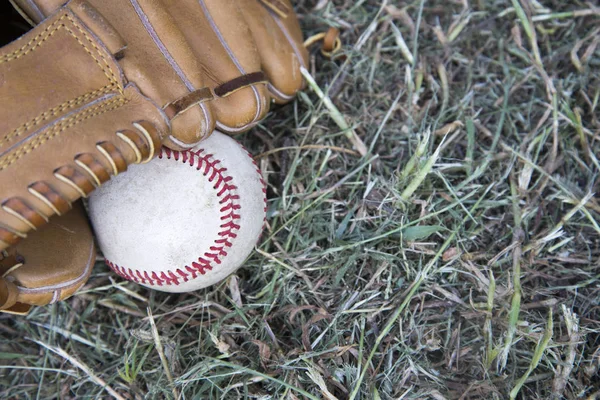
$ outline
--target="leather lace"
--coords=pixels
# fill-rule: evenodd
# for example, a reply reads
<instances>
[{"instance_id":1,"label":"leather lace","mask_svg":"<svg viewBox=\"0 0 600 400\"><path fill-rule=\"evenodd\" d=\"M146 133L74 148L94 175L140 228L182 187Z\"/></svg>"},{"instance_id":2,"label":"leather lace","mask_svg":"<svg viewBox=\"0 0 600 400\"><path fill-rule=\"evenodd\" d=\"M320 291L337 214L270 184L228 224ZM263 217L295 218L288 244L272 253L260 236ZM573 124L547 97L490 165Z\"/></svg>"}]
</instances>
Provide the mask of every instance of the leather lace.
<instances>
[{"instance_id":1,"label":"leather lace","mask_svg":"<svg viewBox=\"0 0 600 400\"><path fill-rule=\"evenodd\" d=\"M319 33L310 37L304 42L304 46L308 48L320 41L324 42L321 49L321 53L327 58L331 58L342 49L342 43L340 37L340 31L336 28L332 27L326 32Z\"/></svg>"},{"instance_id":2,"label":"leather lace","mask_svg":"<svg viewBox=\"0 0 600 400\"><path fill-rule=\"evenodd\" d=\"M49 181L39 181L29 184L28 191L32 197L42 202L51 210L50 214L43 212L35 207L26 199L18 197L11 198L1 203L1 209L5 212L18 219L31 230L35 230L45 224L52 215L61 215L69 211L72 206L72 202L66 194L59 191L59 181L73 188L80 196L85 198L96 188L114 176L125 171L130 163L145 163L150 161L161 147L161 142L158 129L151 123L146 121L133 122L129 129L122 130L115 133L115 140L121 142L119 147L110 141L98 142L96 146L97 153L80 153L75 156L72 162L54 170L55 182ZM0 225L0 244L12 246L27 237L27 231L17 230L4 225ZM123 153L123 149L130 149L136 157L132 162L128 161ZM10 257L4 256L0 261L5 260Z\"/></svg>"}]
</instances>

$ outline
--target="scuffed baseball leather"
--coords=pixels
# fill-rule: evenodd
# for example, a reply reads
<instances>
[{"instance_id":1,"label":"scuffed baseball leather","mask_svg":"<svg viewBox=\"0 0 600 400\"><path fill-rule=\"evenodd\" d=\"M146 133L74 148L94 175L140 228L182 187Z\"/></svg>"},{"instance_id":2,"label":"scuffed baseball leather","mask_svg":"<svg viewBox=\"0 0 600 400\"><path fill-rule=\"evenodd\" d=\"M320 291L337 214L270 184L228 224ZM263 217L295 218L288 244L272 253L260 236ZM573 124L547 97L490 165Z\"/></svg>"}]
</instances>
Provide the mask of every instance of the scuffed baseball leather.
<instances>
[{"instance_id":1,"label":"scuffed baseball leather","mask_svg":"<svg viewBox=\"0 0 600 400\"><path fill-rule=\"evenodd\" d=\"M289 0L89 0L89 4L80 2L77 7L93 7L112 24L128 44L124 50L125 58L121 64L127 79L137 85L144 94L162 106L171 120L173 131L164 144L175 149L191 148L213 131L215 126L226 133L235 133L247 130L262 120L268 112L271 99L280 103L290 101L304 85L299 67L307 63L307 53L302 44L302 36L296 16ZM41 17L50 15L64 5L66 0L13 0L32 21L39 22Z\"/></svg>"},{"instance_id":2,"label":"scuffed baseball leather","mask_svg":"<svg viewBox=\"0 0 600 400\"><path fill-rule=\"evenodd\" d=\"M96 255L93 236L82 205L78 201L72 211L62 217L56 217L26 240L0 253L0 311L16 314L27 314L32 306L42 306L66 299L71 296L86 283L94 266Z\"/></svg>"},{"instance_id":3,"label":"scuffed baseball leather","mask_svg":"<svg viewBox=\"0 0 600 400\"><path fill-rule=\"evenodd\" d=\"M75 201L85 196L111 177L126 170L128 165L148 161L153 157L170 130L169 122L163 111L141 93L133 83L127 83L114 54L120 55L125 46L123 39L109 23L95 12L82 6L84 1L74 1L17 40L0 49L0 175L0 251L26 238L29 232L40 228L53 216L67 213Z\"/></svg>"}]
</instances>

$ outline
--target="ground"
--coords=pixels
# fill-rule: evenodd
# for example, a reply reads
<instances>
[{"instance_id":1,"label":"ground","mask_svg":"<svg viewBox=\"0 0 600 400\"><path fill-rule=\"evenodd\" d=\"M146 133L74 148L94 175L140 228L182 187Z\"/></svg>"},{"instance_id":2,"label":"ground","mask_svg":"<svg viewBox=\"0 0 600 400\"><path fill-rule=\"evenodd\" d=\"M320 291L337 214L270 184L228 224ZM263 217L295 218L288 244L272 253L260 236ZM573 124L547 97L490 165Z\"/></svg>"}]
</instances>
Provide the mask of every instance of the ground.
<instances>
[{"instance_id":1,"label":"ground","mask_svg":"<svg viewBox=\"0 0 600 400\"><path fill-rule=\"evenodd\" d=\"M268 183L268 226L256 251L235 276L217 286L191 294L169 295L124 282L99 261L85 289L67 302L36 309L26 317L0 317L0 398L30 399L146 398L219 399L600 399L600 204L598 200L600 161L600 12L595 1L521 0L299 1L295 3L307 37L333 26L341 28L342 51L329 60L314 45L309 72L316 80L292 104L274 108L265 123L239 139L253 152ZM330 102L317 95L319 87Z\"/></svg>"}]
</instances>

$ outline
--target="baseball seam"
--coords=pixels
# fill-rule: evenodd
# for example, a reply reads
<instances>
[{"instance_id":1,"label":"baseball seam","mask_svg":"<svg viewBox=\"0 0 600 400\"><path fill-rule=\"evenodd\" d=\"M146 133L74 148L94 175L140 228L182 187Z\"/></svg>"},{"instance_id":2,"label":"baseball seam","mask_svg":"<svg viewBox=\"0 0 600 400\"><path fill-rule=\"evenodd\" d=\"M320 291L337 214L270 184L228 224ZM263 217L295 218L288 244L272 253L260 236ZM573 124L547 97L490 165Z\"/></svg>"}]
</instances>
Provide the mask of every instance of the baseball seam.
<instances>
[{"instance_id":1,"label":"baseball seam","mask_svg":"<svg viewBox=\"0 0 600 400\"><path fill-rule=\"evenodd\" d=\"M226 174L227 168L221 166L221 160L217 159L211 154L205 154L204 148L197 151L176 151L163 147L158 155L160 159L166 158L170 160L180 161L194 167L206 177L216 191L221 206L220 211L221 229L209 250L189 265L175 270L169 270L158 272L133 269L118 265L105 258L106 263L115 273L124 278L139 283L152 286L179 285L206 273L221 264L227 255L227 249L233 246L232 242L236 237L240 227L239 223L241 218L240 212L241 206L238 201L240 197L237 193L237 186L233 184L233 177Z\"/></svg>"}]
</instances>

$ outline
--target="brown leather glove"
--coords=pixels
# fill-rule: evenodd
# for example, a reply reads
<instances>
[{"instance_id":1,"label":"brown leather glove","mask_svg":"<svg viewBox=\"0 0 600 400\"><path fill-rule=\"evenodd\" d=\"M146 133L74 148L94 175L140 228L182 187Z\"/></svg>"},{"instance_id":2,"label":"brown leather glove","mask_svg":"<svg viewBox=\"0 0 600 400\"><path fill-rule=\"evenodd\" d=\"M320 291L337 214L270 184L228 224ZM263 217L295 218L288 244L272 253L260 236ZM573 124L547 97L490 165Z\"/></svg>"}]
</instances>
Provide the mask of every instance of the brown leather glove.
<instances>
[{"instance_id":1,"label":"brown leather glove","mask_svg":"<svg viewBox=\"0 0 600 400\"><path fill-rule=\"evenodd\" d=\"M88 12L93 6L119 33L127 44L121 64L126 79L139 87L142 93L161 105L171 120L173 131L165 144L175 149L190 148L212 132L215 126L228 134L245 131L259 122L268 113L270 100L285 102L291 100L304 83L299 68L307 62L307 54L302 42L302 36L297 19L289 0L89 0L71 2L69 7ZM33 23L38 23L64 5L66 0L13 0Z\"/></svg>"},{"instance_id":2,"label":"brown leather glove","mask_svg":"<svg viewBox=\"0 0 600 400\"><path fill-rule=\"evenodd\" d=\"M112 175L124 171L128 164L150 159L161 142L175 148L190 147L211 132L214 124L230 132L248 129L266 114L271 97L281 102L289 100L304 84L299 69L307 58L297 20L288 0L117 0L90 0L100 11L84 0L73 0L62 6L64 0L13 0L21 6L21 12L35 22L48 15L34 30L0 50L0 100L4 98L0 121L0 250L25 237L27 232L45 223L50 216L67 212L70 203L88 194Z\"/></svg>"},{"instance_id":3,"label":"brown leather glove","mask_svg":"<svg viewBox=\"0 0 600 400\"><path fill-rule=\"evenodd\" d=\"M93 236L82 206L79 201L72 211L63 216L51 220L51 222L30 235L28 239L12 247L7 251L0 252L0 311L16 314L25 314L35 305L43 306L63 300L72 295L87 281L94 265L96 257Z\"/></svg>"},{"instance_id":4,"label":"brown leather glove","mask_svg":"<svg viewBox=\"0 0 600 400\"><path fill-rule=\"evenodd\" d=\"M65 214L76 200L85 196L110 177L126 170L128 164L144 162L151 159L170 130L169 122L163 111L141 93L135 84L127 83L114 54L121 54L125 46L123 39L102 17L88 7L70 6L62 9L17 40L0 49L0 250L4 250L48 222L50 216Z\"/></svg>"},{"instance_id":5,"label":"brown leather glove","mask_svg":"<svg viewBox=\"0 0 600 400\"><path fill-rule=\"evenodd\" d=\"M56 249L59 243L49 244L50 237L67 244L66 236L43 225L74 217L68 212L76 200L85 196L112 176L125 171L128 165L150 160L161 143L174 148L193 147L216 127L231 133L249 129L266 115L271 100L281 103L291 100L303 85L300 69L307 59L297 19L288 0L81 0L73 0L64 5L64 0L14 0L22 14L36 26L32 31L0 50L0 250L9 250L3 255L5 279L0 281L0 308L22 313L31 304L43 305L71 294L76 285L69 284L67 291L54 290L73 279L61 280L66 272L88 267L76 254L65 253L64 266L49 257L44 264L41 248ZM9 266L21 249L33 261L15 268ZM30 301L23 293L37 293ZM80 274L79 287L88 277ZM49 219L55 215L66 215L57 219Z\"/></svg>"}]
</instances>

